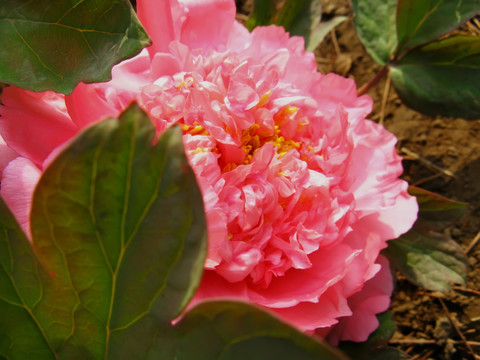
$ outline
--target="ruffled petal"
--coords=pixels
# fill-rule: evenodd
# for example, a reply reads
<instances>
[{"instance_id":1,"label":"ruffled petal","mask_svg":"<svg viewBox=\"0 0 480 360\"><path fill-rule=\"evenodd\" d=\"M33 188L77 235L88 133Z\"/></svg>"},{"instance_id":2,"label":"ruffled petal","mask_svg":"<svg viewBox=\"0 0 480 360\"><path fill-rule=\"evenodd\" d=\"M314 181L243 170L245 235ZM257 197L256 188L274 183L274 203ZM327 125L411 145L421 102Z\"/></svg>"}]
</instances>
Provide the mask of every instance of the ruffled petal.
<instances>
[{"instance_id":1,"label":"ruffled petal","mask_svg":"<svg viewBox=\"0 0 480 360\"><path fill-rule=\"evenodd\" d=\"M273 310L280 318L290 323L293 323L303 331L311 331L320 328L329 327L338 323L338 318L351 315L352 313L345 297L342 293L339 287L332 287L328 289L316 303L310 302L303 302L293 307L288 308L274 309Z\"/></svg>"},{"instance_id":2,"label":"ruffled petal","mask_svg":"<svg viewBox=\"0 0 480 360\"><path fill-rule=\"evenodd\" d=\"M347 317L342 317L337 325L336 325L328 336L328 340L335 345L340 341L351 341L362 342L367 340L369 335L378 327L378 321L376 315L385 311L390 307L390 299L393 289L393 278L390 269L388 260L384 256L379 256L378 263L382 268L375 277L365 283L362 290L356 294L348 298L348 304L352 311L352 315Z\"/></svg>"}]
</instances>

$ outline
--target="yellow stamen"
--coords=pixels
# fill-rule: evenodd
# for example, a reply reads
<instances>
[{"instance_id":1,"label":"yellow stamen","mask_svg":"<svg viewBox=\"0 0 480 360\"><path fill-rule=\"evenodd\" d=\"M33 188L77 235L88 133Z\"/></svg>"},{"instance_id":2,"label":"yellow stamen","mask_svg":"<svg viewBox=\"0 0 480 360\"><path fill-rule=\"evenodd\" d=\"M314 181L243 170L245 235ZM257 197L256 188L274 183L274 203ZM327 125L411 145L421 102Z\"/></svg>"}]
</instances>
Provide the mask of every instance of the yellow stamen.
<instances>
[{"instance_id":1,"label":"yellow stamen","mask_svg":"<svg viewBox=\"0 0 480 360\"><path fill-rule=\"evenodd\" d=\"M269 102L269 98L271 93L272 93L272 90L268 90L265 94L262 95L257 105L257 107L262 107L267 103Z\"/></svg>"}]
</instances>

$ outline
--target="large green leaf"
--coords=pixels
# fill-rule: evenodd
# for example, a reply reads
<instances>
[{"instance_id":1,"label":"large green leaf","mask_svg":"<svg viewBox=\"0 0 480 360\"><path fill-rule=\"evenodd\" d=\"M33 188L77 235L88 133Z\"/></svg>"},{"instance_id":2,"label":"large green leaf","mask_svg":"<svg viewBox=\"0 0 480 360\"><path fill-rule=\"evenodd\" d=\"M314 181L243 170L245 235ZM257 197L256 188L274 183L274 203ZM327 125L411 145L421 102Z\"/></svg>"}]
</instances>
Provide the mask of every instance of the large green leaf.
<instances>
[{"instance_id":1,"label":"large green leaf","mask_svg":"<svg viewBox=\"0 0 480 360\"><path fill-rule=\"evenodd\" d=\"M184 153L180 128L171 128L155 143L155 128L147 116L134 104L117 119L108 119L86 130L62 151L42 176L35 192L31 218L32 237L40 260L47 272L40 267L17 229L2 242L2 264L8 276L0 283L2 296L7 299L0 307L0 312L8 314L10 303L17 304L19 315L14 319L1 320L11 341L0 341L0 353L11 359L26 359L16 353L26 348L43 354L31 358L40 359L56 356L63 358L125 359L144 358L156 336L181 312L192 296L201 278L206 250L206 230L202 197ZM21 253L6 249L5 242L13 243L20 237Z\"/></svg>"},{"instance_id":2,"label":"large green leaf","mask_svg":"<svg viewBox=\"0 0 480 360\"><path fill-rule=\"evenodd\" d=\"M394 85L405 104L416 110L433 116L437 114L454 117L461 117L467 119L475 119L480 117L480 37L458 35L437 41L409 52L395 64L391 68L391 75Z\"/></svg>"},{"instance_id":3,"label":"large green leaf","mask_svg":"<svg viewBox=\"0 0 480 360\"><path fill-rule=\"evenodd\" d=\"M424 44L440 37L450 32L458 27L480 11L480 0L462 0L458 1L450 0L398 0L397 15L397 23L398 45L400 54L406 50L413 47Z\"/></svg>"},{"instance_id":4,"label":"large green leaf","mask_svg":"<svg viewBox=\"0 0 480 360\"><path fill-rule=\"evenodd\" d=\"M397 44L396 23L396 14L397 0L352 0L353 8L355 16L354 23L357 34L361 40L370 56L379 64L384 65L388 62L391 55L395 52Z\"/></svg>"},{"instance_id":5,"label":"large green leaf","mask_svg":"<svg viewBox=\"0 0 480 360\"><path fill-rule=\"evenodd\" d=\"M80 80L87 83L105 81L111 79L111 67L117 63L133 56L149 43L148 37L138 20L129 2L124 0L3 0L0 3L0 37L2 42L0 48L0 81L37 91L50 90L69 94Z\"/></svg>"},{"instance_id":6,"label":"large green leaf","mask_svg":"<svg viewBox=\"0 0 480 360\"><path fill-rule=\"evenodd\" d=\"M240 302L212 302L203 303L192 309L176 326L171 338L163 337L157 344L156 351L151 353L153 359L158 358L183 360L238 359L256 359L260 360L269 359L288 360L292 359L313 360L337 360L348 359L341 352L318 340L311 338L277 319L271 315L259 309Z\"/></svg>"}]
</instances>

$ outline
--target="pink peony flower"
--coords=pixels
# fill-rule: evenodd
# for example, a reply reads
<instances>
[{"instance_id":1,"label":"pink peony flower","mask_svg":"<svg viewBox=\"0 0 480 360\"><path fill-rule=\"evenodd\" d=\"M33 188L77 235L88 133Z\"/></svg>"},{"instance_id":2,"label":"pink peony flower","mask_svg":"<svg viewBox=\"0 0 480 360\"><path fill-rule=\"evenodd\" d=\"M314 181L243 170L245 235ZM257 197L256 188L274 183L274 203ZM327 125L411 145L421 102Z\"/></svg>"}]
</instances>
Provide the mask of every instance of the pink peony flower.
<instances>
[{"instance_id":1,"label":"pink peony flower","mask_svg":"<svg viewBox=\"0 0 480 360\"><path fill-rule=\"evenodd\" d=\"M314 54L304 51L303 38L289 36L281 27L256 28L251 34L235 20L234 0L138 1L139 17L153 40L153 45L146 51L114 68L112 80L108 83L79 85L69 97L49 92L34 93L13 87L5 88L2 98L0 132L9 148L0 142L0 164L3 170L1 194L28 234L28 217L33 189L42 172L59 147L84 127L108 116L116 116L134 99L149 113L159 133L176 121L182 124L186 151L202 191L208 224L209 244L203 279L192 305L206 299L222 297L244 300L267 308L304 331L315 332L335 343L341 340L363 341L378 325L375 315L388 309L392 287L392 279L387 261L379 255L387 240L395 238L408 230L416 219L417 202L407 194L407 183L398 179L402 171L401 162L395 151L396 138L382 127L364 118L371 112L372 101L368 96L357 97L354 81L333 74L323 75L317 72Z\"/></svg>"}]
</instances>

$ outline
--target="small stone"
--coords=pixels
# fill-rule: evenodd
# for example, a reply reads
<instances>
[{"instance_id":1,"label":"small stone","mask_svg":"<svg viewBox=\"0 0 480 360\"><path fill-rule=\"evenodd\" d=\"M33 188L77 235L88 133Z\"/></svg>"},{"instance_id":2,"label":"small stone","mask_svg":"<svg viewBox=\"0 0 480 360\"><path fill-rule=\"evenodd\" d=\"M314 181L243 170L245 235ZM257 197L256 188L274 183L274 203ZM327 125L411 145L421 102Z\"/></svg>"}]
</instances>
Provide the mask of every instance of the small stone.
<instances>
[{"instance_id":1,"label":"small stone","mask_svg":"<svg viewBox=\"0 0 480 360\"><path fill-rule=\"evenodd\" d=\"M441 317L437 319L435 327L433 334L435 338L436 339L440 341L443 340L447 339L450 335L452 330L452 326L448 318L446 317Z\"/></svg>"}]
</instances>

